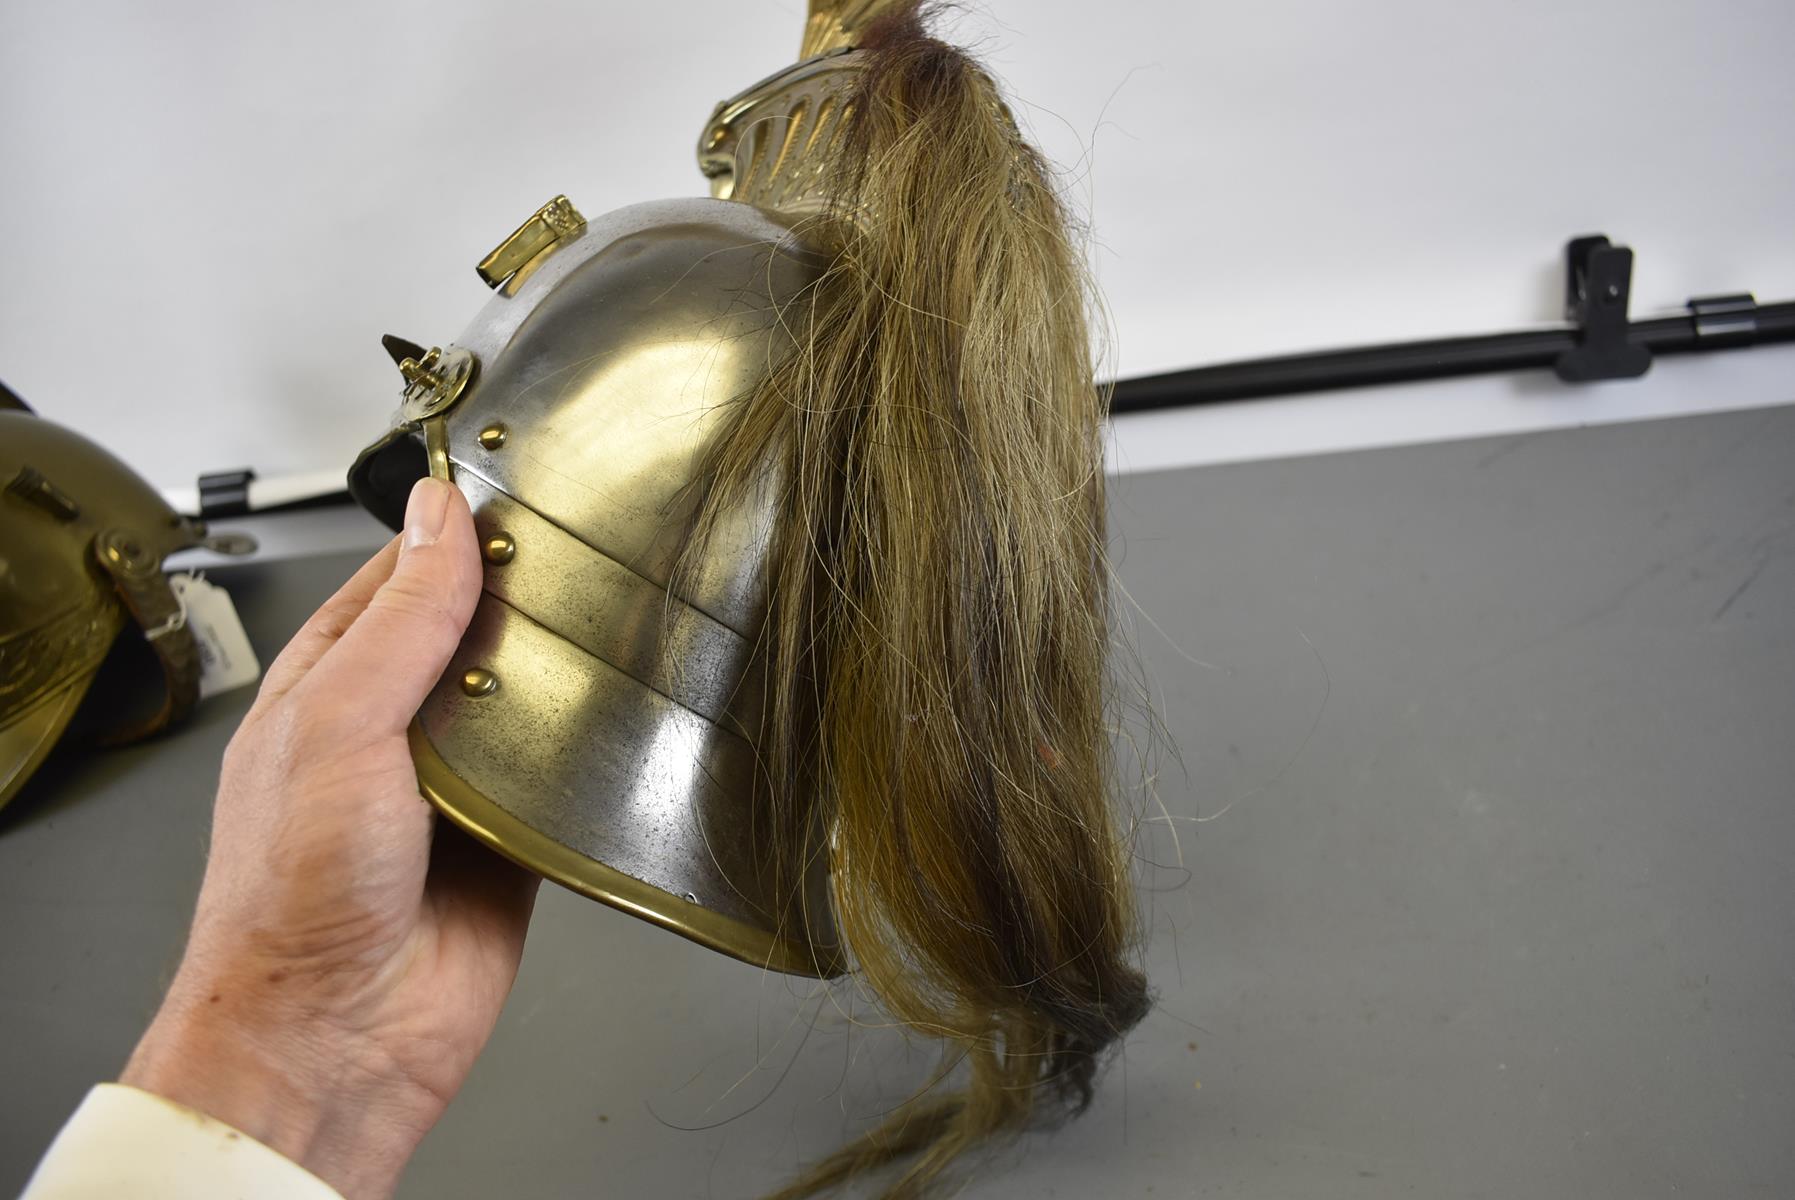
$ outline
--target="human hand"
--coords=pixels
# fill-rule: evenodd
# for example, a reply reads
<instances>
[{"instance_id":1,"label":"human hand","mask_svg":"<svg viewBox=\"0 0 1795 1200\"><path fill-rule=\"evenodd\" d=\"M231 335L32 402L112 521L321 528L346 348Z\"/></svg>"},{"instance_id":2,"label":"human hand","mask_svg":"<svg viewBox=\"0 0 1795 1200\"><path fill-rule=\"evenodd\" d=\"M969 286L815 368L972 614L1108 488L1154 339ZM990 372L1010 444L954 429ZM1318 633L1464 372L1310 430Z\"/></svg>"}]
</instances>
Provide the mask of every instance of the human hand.
<instances>
[{"instance_id":1,"label":"human hand","mask_svg":"<svg viewBox=\"0 0 1795 1200\"><path fill-rule=\"evenodd\" d=\"M389 1195L412 1152L459 1088L494 1025L517 970L538 880L439 821L419 792L405 731L458 644L480 592L480 563L468 503L454 487L425 478L409 496L405 532L367 563L296 635L266 673L259 695L225 752L206 872L187 949L165 1001L120 1081L193 1107L250 1134L355 1199Z\"/></svg>"}]
</instances>

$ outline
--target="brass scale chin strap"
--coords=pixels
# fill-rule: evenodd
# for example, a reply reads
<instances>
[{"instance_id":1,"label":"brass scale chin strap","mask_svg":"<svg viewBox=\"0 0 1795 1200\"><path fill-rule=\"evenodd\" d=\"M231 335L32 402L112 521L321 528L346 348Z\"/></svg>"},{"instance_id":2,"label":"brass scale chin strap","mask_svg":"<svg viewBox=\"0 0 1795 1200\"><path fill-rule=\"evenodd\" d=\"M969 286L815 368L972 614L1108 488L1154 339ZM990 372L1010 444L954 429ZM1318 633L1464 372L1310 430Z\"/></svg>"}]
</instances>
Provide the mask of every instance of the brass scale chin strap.
<instances>
[{"instance_id":1,"label":"brass scale chin strap","mask_svg":"<svg viewBox=\"0 0 1795 1200\"><path fill-rule=\"evenodd\" d=\"M107 744L121 744L150 736L183 721L198 702L201 665L198 646L186 623L186 614L163 573L159 557L142 546L129 532L110 528L97 535L92 546L97 563L111 579L117 593L155 653L163 671L165 686L163 703L152 716L109 732L102 740Z\"/></svg>"}]
</instances>

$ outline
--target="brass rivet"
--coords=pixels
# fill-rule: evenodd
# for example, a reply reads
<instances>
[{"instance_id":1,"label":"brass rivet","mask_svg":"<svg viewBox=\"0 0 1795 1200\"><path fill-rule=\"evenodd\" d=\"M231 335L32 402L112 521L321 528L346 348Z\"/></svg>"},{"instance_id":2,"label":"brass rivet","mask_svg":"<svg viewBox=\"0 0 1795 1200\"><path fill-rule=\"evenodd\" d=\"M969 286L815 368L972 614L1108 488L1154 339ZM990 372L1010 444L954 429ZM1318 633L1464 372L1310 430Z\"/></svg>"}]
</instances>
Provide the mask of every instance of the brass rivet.
<instances>
[{"instance_id":1,"label":"brass rivet","mask_svg":"<svg viewBox=\"0 0 1795 1200\"><path fill-rule=\"evenodd\" d=\"M488 450L496 450L504 445L508 434L507 427L502 423L496 422L479 431L478 437L479 445Z\"/></svg>"},{"instance_id":2,"label":"brass rivet","mask_svg":"<svg viewBox=\"0 0 1795 1200\"><path fill-rule=\"evenodd\" d=\"M499 532L486 539L483 549L485 560L496 565L503 565L512 561L516 550L516 543L508 533Z\"/></svg>"},{"instance_id":3,"label":"brass rivet","mask_svg":"<svg viewBox=\"0 0 1795 1200\"><path fill-rule=\"evenodd\" d=\"M110 562L128 571L137 571L155 562L131 535L118 531L111 531L101 536L100 545L105 558Z\"/></svg>"},{"instance_id":4,"label":"brass rivet","mask_svg":"<svg viewBox=\"0 0 1795 1200\"><path fill-rule=\"evenodd\" d=\"M497 676L484 668L471 668L464 673L461 682L462 689L468 696L477 698L491 695L497 690L499 683Z\"/></svg>"}]
</instances>

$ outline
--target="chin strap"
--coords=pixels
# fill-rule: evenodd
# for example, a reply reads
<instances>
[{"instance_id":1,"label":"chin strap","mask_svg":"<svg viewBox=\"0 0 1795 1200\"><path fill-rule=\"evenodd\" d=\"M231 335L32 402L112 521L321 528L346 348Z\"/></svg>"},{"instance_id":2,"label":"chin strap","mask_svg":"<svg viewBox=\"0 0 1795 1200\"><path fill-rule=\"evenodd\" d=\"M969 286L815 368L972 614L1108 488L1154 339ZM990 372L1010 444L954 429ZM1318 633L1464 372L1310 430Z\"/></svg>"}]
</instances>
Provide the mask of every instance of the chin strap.
<instances>
[{"instance_id":1,"label":"chin strap","mask_svg":"<svg viewBox=\"0 0 1795 1200\"><path fill-rule=\"evenodd\" d=\"M146 719L115 730L102 739L105 744L123 744L156 734L187 717L198 701L201 666L197 645L186 623L186 614L161 571L160 559L126 530L110 529L98 534L93 543L95 559L111 580L125 606L155 652L165 679L164 700L158 711Z\"/></svg>"}]
</instances>

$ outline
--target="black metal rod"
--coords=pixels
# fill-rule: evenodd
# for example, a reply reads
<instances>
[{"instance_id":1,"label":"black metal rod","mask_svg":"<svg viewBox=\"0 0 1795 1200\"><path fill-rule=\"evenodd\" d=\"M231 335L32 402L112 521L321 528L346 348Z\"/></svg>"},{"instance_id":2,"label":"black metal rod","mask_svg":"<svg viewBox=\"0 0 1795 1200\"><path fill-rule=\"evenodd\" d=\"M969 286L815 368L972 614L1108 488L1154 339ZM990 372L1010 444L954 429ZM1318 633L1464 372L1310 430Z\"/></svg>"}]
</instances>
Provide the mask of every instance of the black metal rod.
<instances>
[{"instance_id":1,"label":"black metal rod","mask_svg":"<svg viewBox=\"0 0 1795 1200\"><path fill-rule=\"evenodd\" d=\"M1568 328L1440 339L1247 360L1115 382L1111 408L1118 414L1293 394L1495 372L1551 368L1560 354L1578 345L1578 330ZM1795 305L1795 301L1757 305L1751 312L1751 329L1718 333L1697 329L1697 313L1632 322L1629 339L1658 355L1714 350L1774 342L1795 341Z\"/></svg>"}]
</instances>

